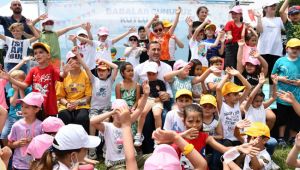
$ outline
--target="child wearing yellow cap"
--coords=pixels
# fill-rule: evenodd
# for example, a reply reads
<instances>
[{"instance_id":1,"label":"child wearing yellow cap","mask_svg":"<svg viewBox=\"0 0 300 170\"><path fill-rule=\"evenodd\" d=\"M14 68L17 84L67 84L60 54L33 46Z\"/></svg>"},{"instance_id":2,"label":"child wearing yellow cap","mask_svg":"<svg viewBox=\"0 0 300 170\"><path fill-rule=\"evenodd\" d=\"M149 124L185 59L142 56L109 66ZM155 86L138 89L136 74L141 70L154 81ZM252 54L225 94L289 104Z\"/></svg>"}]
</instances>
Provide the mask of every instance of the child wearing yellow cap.
<instances>
[{"instance_id":1,"label":"child wearing yellow cap","mask_svg":"<svg viewBox=\"0 0 300 170\"><path fill-rule=\"evenodd\" d=\"M300 40L296 38L292 38L287 42L286 49L287 53L286 56L280 58L275 62L271 75L278 75L278 84L277 86L278 90L286 91L290 91L294 94L296 94L295 97L298 102L300 101L300 61L299 57L300 55ZM293 143L293 139L296 135L300 128L299 121L300 123L300 117L296 113L291 104L277 97L277 112L276 116L278 121L279 129L279 137L280 137L278 141L280 146L285 146L287 145L284 139L284 135L286 127L288 126L290 137L291 144Z\"/></svg>"},{"instance_id":2,"label":"child wearing yellow cap","mask_svg":"<svg viewBox=\"0 0 300 170\"><path fill-rule=\"evenodd\" d=\"M227 73L218 85L217 84L216 91L217 105L220 115L220 120L223 131L224 139L224 141L228 142L228 145L234 145L234 146L240 143L236 137L234 135L234 131L235 125L240 119L241 121L241 116L240 103L241 103L245 100L248 95L251 88L251 86L249 82L242 76L240 72L232 68L227 67L226 71ZM244 86L239 86L231 82L225 82L228 80L229 76L235 76L241 81ZM240 96L240 92L243 91L243 92Z\"/></svg>"}]
</instances>

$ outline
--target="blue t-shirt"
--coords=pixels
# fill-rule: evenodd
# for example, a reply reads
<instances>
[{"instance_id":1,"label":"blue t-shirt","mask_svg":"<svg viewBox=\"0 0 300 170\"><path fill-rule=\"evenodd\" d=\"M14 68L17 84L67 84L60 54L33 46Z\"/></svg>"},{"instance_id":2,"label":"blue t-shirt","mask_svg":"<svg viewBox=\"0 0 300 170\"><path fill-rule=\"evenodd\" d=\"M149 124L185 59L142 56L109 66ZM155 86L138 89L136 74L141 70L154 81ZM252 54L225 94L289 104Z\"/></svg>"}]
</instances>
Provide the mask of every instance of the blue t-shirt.
<instances>
[{"instance_id":1,"label":"blue t-shirt","mask_svg":"<svg viewBox=\"0 0 300 170\"><path fill-rule=\"evenodd\" d=\"M21 117L16 114L18 112L16 111L21 111L21 104L19 103L17 104L15 105L17 106L14 106L10 105L8 117L18 119L23 118ZM12 88L11 87L8 91L8 95L7 97L9 98L13 96L14 94L14 89ZM25 96L26 95L32 91L32 89L33 88L29 87L27 88L26 88L24 92L25 92ZM18 96L18 99L20 99L20 96Z\"/></svg>"},{"instance_id":2,"label":"blue t-shirt","mask_svg":"<svg viewBox=\"0 0 300 170\"><path fill-rule=\"evenodd\" d=\"M221 47L221 45L216 46L218 47L211 48L207 50L207 54L206 57L209 62L210 58L211 58L215 56L220 56L218 51ZM203 41L209 43L214 44L214 43L216 39L206 39Z\"/></svg>"},{"instance_id":3,"label":"blue t-shirt","mask_svg":"<svg viewBox=\"0 0 300 170\"><path fill-rule=\"evenodd\" d=\"M175 96L177 91L178 90L182 89L186 89L192 91L192 82L193 76L189 76L187 77L183 80L180 79L176 76L175 75L173 82L171 83L172 93L173 91L173 96Z\"/></svg>"},{"instance_id":4,"label":"blue t-shirt","mask_svg":"<svg viewBox=\"0 0 300 170\"><path fill-rule=\"evenodd\" d=\"M286 76L288 79L293 80L299 80L300 78L300 61L299 56L296 61L291 61L287 56L279 58L277 61L276 61L272 71L272 74L276 74L279 76ZM294 95L297 101L300 102L300 87L295 86L290 84L286 84L280 81L279 80L277 87L278 89L276 90L288 91L292 92ZM277 98L277 102L281 104L290 106L291 104L288 103L281 100L282 99Z\"/></svg>"}]
</instances>

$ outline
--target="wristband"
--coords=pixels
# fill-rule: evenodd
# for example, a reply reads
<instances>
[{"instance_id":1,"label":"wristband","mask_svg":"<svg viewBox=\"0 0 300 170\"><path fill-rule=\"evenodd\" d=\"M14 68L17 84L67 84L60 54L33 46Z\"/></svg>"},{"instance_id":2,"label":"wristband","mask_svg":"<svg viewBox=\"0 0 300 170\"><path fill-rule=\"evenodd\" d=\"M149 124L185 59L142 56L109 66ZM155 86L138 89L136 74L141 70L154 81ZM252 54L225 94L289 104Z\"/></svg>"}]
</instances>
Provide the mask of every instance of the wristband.
<instances>
[{"instance_id":1,"label":"wristband","mask_svg":"<svg viewBox=\"0 0 300 170\"><path fill-rule=\"evenodd\" d=\"M227 164L231 161L235 160L240 154L237 148L238 147L234 147L230 149L231 150L226 151L222 157L223 157L223 161Z\"/></svg>"},{"instance_id":2,"label":"wristband","mask_svg":"<svg viewBox=\"0 0 300 170\"><path fill-rule=\"evenodd\" d=\"M187 144L184 148L183 154L185 155L185 156L189 154L193 151L194 147L194 145L192 144Z\"/></svg>"}]
</instances>

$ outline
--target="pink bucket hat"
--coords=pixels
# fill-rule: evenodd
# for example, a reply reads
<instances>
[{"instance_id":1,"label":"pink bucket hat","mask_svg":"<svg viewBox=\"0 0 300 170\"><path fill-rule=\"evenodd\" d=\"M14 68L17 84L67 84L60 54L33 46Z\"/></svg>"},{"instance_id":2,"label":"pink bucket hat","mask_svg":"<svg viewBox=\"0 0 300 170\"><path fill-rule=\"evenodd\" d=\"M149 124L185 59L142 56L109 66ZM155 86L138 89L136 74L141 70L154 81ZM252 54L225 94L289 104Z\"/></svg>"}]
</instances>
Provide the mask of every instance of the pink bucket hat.
<instances>
[{"instance_id":1,"label":"pink bucket hat","mask_svg":"<svg viewBox=\"0 0 300 170\"><path fill-rule=\"evenodd\" d=\"M50 133L54 133L58 132L59 129L65 125L61 119L60 118L49 116L51 117L46 118L42 123L41 125L42 127L43 132Z\"/></svg>"},{"instance_id":2,"label":"pink bucket hat","mask_svg":"<svg viewBox=\"0 0 300 170\"><path fill-rule=\"evenodd\" d=\"M112 109L116 109L121 107L128 106L125 100L121 99L117 99L113 101L112 105Z\"/></svg>"},{"instance_id":3,"label":"pink bucket hat","mask_svg":"<svg viewBox=\"0 0 300 170\"><path fill-rule=\"evenodd\" d=\"M104 27L100 27L97 32L98 35L100 36L105 35L109 35L109 31L108 28Z\"/></svg>"},{"instance_id":4,"label":"pink bucket hat","mask_svg":"<svg viewBox=\"0 0 300 170\"><path fill-rule=\"evenodd\" d=\"M161 144L156 147L153 153L146 161L144 165L144 170L165 169L164 170L182 169L181 168L181 167L179 159L177 153L174 148L173 148L169 145L165 144Z\"/></svg>"},{"instance_id":5,"label":"pink bucket hat","mask_svg":"<svg viewBox=\"0 0 300 170\"><path fill-rule=\"evenodd\" d=\"M42 134L33 138L28 146L26 153L31 155L34 159L41 159L42 156L44 152L52 146L54 138L53 136L46 134Z\"/></svg>"},{"instance_id":6,"label":"pink bucket hat","mask_svg":"<svg viewBox=\"0 0 300 170\"><path fill-rule=\"evenodd\" d=\"M173 68L174 72L176 70L178 70L188 64L188 63L180 59L181 60L178 60L174 63Z\"/></svg>"},{"instance_id":7,"label":"pink bucket hat","mask_svg":"<svg viewBox=\"0 0 300 170\"><path fill-rule=\"evenodd\" d=\"M238 6L235 6L231 9L229 13L233 12L236 13L240 13L238 14L242 13L242 9L241 6L237 5Z\"/></svg>"},{"instance_id":8,"label":"pink bucket hat","mask_svg":"<svg viewBox=\"0 0 300 170\"><path fill-rule=\"evenodd\" d=\"M18 99L17 101L19 102L23 102L27 104L28 105L41 107L44 101L43 95L41 93L37 92L32 92L28 94L22 99Z\"/></svg>"},{"instance_id":9,"label":"pink bucket hat","mask_svg":"<svg viewBox=\"0 0 300 170\"><path fill-rule=\"evenodd\" d=\"M260 61L256 58L249 56L250 57L246 57L245 60L245 65L247 62L252 64L255 65L260 65Z\"/></svg>"}]
</instances>

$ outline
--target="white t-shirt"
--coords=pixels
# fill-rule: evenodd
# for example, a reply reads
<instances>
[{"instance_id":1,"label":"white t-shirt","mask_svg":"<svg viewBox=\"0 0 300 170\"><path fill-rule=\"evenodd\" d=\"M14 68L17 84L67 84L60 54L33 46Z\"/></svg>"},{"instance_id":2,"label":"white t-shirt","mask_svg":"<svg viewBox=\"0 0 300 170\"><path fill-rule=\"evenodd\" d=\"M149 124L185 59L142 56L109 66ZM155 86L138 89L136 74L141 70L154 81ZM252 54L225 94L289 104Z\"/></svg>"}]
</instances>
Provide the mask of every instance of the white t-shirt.
<instances>
[{"instance_id":1,"label":"white t-shirt","mask_svg":"<svg viewBox=\"0 0 300 170\"><path fill-rule=\"evenodd\" d=\"M69 168L64 164L59 161L58 160L58 164L55 164L52 170L70 170L70 168Z\"/></svg>"},{"instance_id":2,"label":"white t-shirt","mask_svg":"<svg viewBox=\"0 0 300 170\"><path fill-rule=\"evenodd\" d=\"M283 46L281 36L281 30L284 30L284 26L282 21L280 17L275 17L271 18L263 17L262 19L262 23L263 31L264 32L260 33L260 36L258 40L258 50L260 54L270 54L278 56L282 56L282 54Z\"/></svg>"},{"instance_id":3,"label":"white t-shirt","mask_svg":"<svg viewBox=\"0 0 300 170\"><path fill-rule=\"evenodd\" d=\"M207 59L206 57L208 48L209 49L210 49L212 44L210 43L205 42L201 41L199 42L195 40L194 40L191 38L189 42L189 44L191 52L191 60L194 59L199 59L202 64L202 66L207 67L208 67L209 64Z\"/></svg>"},{"instance_id":4,"label":"white t-shirt","mask_svg":"<svg viewBox=\"0 0 300 170\"><path fill-rule=\"evenodd\" d=\"M166 130L172 130L178 132L182 132L186 130L186 127L184 125L183 118L181 118L178 114L178 110L172 110L168 112L166 116L164 125L163 129Z\"/></svg>"},{"instance_id":5,"label":"white t-shirt","mask_svg":"<svg viewBox=\"0 0 300 170\"><path fill-rule=\"evenodd\" d=\"M142 48L136 47L138 48L133 49L130 53L128 57L126 57L126 61L132 64L134 69L139 63L140 56L142 52ZM128 53L131 49L133 47L126 47L124 53Z\"/></svg>"},{"instance_id":6,"label":"white t-shirt","mask_svg":"<svg viewBox=\"0 0 300 170\"><path fill-rule=\"evenodd\" d=\"M93 79L91 80L92 86L92 92L91 105L91 109L103 109L108 107L111 106L111 97L113 82L111 76L107 79L106 80L102 80L97 77L93 76Z\"/></svg>"},{"instance_id":7,"label":"white t-shirt","mask_svg":"<svg viewBox=\"0 0 300 170\"><path fill-rule=\"evenodd\" d=\"M17 40L6 36L5 43L8 47L8 49L4 62L7 63L18 63L22 61L23 56L27 56L27 51L30 45L30 41L29 39L21 40Z\"/></svg>"},{"instance_id":8,"label":"white t-shirt","mask_svg":"<svg viewBox=\"0 0 300 170\"><path fill-rule=\"evenodd\" d=\"M104 59L111 62L112 60L111 56L112 40L108 39L107 39L103 42L98 41L94 40L93 43L93 45L96 49L96 58L99 58Z\"/></svg>"},{"instance_id":9,"label":"white t-shirt","mask_svg":"<svg viewBox=\"0 0 300 170\"><path fill-rule=\"evenodd\" d=\"M248 110L245 114L245 119L247 119L251 121L252 122L260 122L266 124L266 112L264 107L263 104L258 108L254 108L251 104Z\"/></svg>"},{"instance_id":10,"label":"white t-shirt","mask_svg":"<svg viewBox=\"0 0 300 170\"><path fill-rule=\"evenodd\" d=\"M175 60L175 56L176 46L176 42L174 38L170 38L169 41L169 48L170 60Z\"/></svg>"},{"instance_id":11,"label":"white t-shirt","mask_svg":"<svg viewBox=\"0 0 300 170\"><path fill-rule=\"evenodd\" d=\"M105 140L106 150L106 154L105 163L108 167L110 165L110 161L116 161L120 160L125 159L124 149L123 144L123 140L122 129L120 128L115 127L112 123L104 122L103 122L105 129L103 135Z\"/></svg>"},{"instance_id":12,"label":"white t-shirt","mask_svg":"<svg viewBox=\"0 0 300 170\"><path fill-rule=\"evenodd\" d=\"M205 84L205 88L206 86L207 90L210 90L208 86L208 83L218 83L222 80L223 74L224 76L223 71L221 76L218 76L212 73L211 72L205 80L204 82Z\"/></svg>"},{"instance_id":13,"label":"white t-shirt","mask_svg":"<svg viewBox=\"0 0 300 170\"><path fill-rule=\"evenodd\" d=\"M265 149L261 151L257 156L258 161L264 165L264 167L260 170L270 170L272 166L271 159L270 155L269 154L266 149ZM247 155L246 156L245 158L243 170L252 170L249 165L251 160L251 157Z\"/></svg>"},{"instance_id":14,"label":"white t-shirt","mask_svg":"<svg viewBox=\"0 0 300 170\"><path fill-rule=\"evenodd\" d=\"M208 132L210 136L215 136L216 134L216 129L219 123L219 121L214 117L212 121L213 122L211 122L208 124L207 124L203 122L203 130L204 132Z\"/></svg>"},{"instance_id":15,"label":"white t-shirt","mask_svg":"<svg viewBox=\"0 0 300 170\"><path fill-rule=\"evenodd\" d=\"M220 122L222 123L223 129L224 139L228 139L232 141L236 141L238 140L234 135L235 124L239 121L242 120L240 108L240 103L235 104L233 108L228 105L224 102L222 102L222 106L220 112Z\"/></svg>"},{"instance_id":16,"label":"white t-shirt","mask_svg":"<svg viewBox=\"0 0 300 170\"><path fill-rule=\"evenodd\" d=\"M79 51L82 55L83 53L83 61L86 63L90 70L94 69L96 65L96 51L95 47L90 45L87 43L85 44L80 44L78 45L79 49Z\"/></svg>"}]
</instances>

